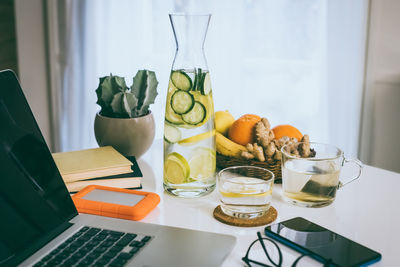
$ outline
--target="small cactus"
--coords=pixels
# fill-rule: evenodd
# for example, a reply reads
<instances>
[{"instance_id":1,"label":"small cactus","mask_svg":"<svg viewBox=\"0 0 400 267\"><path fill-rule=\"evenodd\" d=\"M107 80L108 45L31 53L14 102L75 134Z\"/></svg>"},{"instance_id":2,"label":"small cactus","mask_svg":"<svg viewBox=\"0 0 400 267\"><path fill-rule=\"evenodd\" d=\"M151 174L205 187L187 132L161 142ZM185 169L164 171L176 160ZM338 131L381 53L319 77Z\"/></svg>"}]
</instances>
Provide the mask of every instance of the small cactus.
<instances>
[{"instance_id":1,"label":"small cactus","mask_svg":"<svg viewBox=\"0 0 400 267\"><path fill-rule=\"evenodd\" d=\"M100 82L96 91L98 99L96 103L100 105L101 109L100 114L107 117L124 118L128 118L137 117L145 115L149 112L149 105L154 103L154 101L157 95L157 88L158 82L155 74L153 71L143 70L139 70L133 79L133 83L130 89L126 86L125 78L112 75L100 78Z\"/></svg>"}]
</instances>

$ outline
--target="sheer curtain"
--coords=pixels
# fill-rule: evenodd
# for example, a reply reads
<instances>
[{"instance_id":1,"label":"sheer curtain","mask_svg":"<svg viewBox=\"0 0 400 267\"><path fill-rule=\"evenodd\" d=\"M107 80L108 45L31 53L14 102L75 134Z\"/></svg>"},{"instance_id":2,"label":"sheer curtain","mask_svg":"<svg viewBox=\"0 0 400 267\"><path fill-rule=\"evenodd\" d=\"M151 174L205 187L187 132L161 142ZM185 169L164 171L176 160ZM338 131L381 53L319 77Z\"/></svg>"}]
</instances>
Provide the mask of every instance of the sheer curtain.
<instances>
[{"instance_id":1,"label":"sheer curtain","mask_svg":"<svg viewBox=\"0 0 400 267\"><path fill-rule=\"evenodd\" d=\"M70 8L71 37L66 40L67 53L62 88L61 151L97 146L93 131L94 117L99 108L95 103L98 78L111 73L126 77L127 84L131 84L137 70L145 68L155 70L159 83L157 100L151 107L156 119L156 138L162 138L165 101L168 78L175 52L175 45L168 15L172 12L208 12L212 14L209 30L205 44L205 51L211 75L216 110L229 110L236 118L246 113L252 113L267 117L272 125L291 124L310 135L311 140L335 144L351 155L357 155L360 117L368 4L368 0L335 0L284 0L280 1L242 0L199 1L169 0L138 0L124 1L90 0L84 1L66 0Z\"/></svg>"}]
</instances>

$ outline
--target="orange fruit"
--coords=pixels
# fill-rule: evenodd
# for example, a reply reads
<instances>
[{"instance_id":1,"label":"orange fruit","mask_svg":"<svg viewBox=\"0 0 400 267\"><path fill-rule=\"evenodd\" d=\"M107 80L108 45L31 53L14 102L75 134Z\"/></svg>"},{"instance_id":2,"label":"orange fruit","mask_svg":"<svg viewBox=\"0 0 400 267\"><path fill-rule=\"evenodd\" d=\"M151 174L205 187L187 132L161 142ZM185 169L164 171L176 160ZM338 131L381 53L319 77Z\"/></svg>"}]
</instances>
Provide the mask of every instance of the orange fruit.
<instances>
[{"instance_id":1,"label":"orange fruit","mask_svg":"<svg viewBox=\"0 0 400 267\"><path fill-rule=\"evenodd\" d=\"M257 122L261 120L261 117L257 115L251 114L246 114L242 116L239 119L235 120L229 129L228 136L230 140L234 141L234 142L245 146L245 145L249 143L253 143L255 139L254 127Z\"/></svg>"},{"instance_id":2,"label":"orange fruit","mask_svg":"<svg viewBox=\"0 0 400 267\"><path fill-rule=\"evenodd\" d=\"M278 140L284 136L289 136L287 137L295 138L299 141L301 140L303 136L301 132L296 128L294 126L288 125L279 125L272 128L272 130L276 139Z\"/></svg>"}]
</instances>

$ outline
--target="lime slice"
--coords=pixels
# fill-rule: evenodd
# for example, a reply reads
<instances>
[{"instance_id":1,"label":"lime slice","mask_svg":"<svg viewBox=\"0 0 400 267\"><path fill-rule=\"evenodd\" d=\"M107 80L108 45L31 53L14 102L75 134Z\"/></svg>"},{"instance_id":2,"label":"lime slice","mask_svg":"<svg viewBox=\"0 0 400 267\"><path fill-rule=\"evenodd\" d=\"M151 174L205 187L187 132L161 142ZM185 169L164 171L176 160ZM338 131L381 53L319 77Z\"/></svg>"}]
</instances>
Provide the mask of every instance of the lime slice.
<instances>
[{"instance_id":1,"label":"lime slice","mask_svg":"<svg viewBox=\"0 0 400 267\"><path fill-rule=\"evenodd\" d=\"M179 141L178 140L178 144L185 146L190 146L197 143L198 142L211 137L214 136L215 136L215 130L211 130L213 131L210 131L193 136L183 139Z\"/></svg>"},{"instance_id":2,"label":"lime slice","mask_svg":"<svg viewBox=\"0 0 400 267\"><path fill-rule=\"evenodd\" d=\"M215 175L216 163L216 155L215 150L203 147L199 147L194 150L192 155L189 161L190 171L190 177L195 180L206 180Z\"/></svg>"},{"instance_id":3,"label":"lime slice","mask_svg":"<svg viewBox=\"0 0 400 267\"><path fill-rule=\"evenodd\" d=\"M187 182L187 178L189 177L190 172L190 168L188 163L184 157L178 153L174 152L172 152L172 153L168 155L165 161L164 166L164 178L168 182L174 184L181 184Z\"/></svg>"}]
</instances>

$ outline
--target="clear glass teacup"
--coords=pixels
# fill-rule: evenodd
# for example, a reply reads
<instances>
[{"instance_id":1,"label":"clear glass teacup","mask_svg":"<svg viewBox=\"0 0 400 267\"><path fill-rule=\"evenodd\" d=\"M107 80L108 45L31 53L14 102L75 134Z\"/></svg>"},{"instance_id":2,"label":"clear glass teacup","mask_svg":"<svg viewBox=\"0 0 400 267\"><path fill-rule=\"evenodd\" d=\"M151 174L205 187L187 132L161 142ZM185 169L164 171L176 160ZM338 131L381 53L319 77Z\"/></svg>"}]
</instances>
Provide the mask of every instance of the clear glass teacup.
<instances>
[{"instance_id":1,"label":"clear glass teacup","mask_svg":"<svg viewBox=\"0 0 400 267\"><path fill-rule=\"evenodd\" d=\"M362 163L356 159L346 159L342 150L332 145L310 142L310 148L315 151L315 157L301 158L290 153L290 146L286 145L282 147L282 177L283 199L288 202L300 206L311 207L326 206L333 202L336 196L336 191L341 187L359 178L362 171ZM339 179L341 168L346 163L354 163L358 168L357 175L347 181L342 183Z\"/></svg>"}]
</instances>

